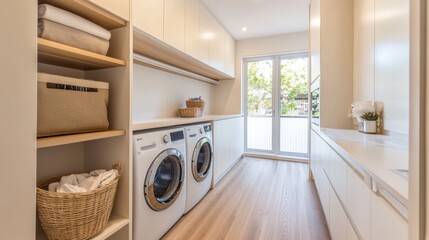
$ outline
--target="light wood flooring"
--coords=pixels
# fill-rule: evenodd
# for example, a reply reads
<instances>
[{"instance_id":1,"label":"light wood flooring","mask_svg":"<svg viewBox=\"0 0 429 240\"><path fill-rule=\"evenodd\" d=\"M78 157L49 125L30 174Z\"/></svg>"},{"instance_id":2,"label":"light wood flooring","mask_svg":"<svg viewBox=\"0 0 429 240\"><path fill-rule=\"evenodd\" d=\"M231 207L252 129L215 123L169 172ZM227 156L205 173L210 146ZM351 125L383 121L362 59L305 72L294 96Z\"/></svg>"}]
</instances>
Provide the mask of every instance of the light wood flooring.
<instances>
[{"instance_id":1,"label":"light wood flooring","mask_svg":"<svg viewBox=\"0 0 429 240\"><path fill-rule=\"evenodd\" d=\"M278 240L282 239L289 240L321 240L330 239L327 226L314 184L308 178L308 164L252 158L244 158L216 185L215 189L209 192L202 201L187 214L181 218L171 230L164 235L163 240L194 240L206 239L215 240L221 239L238 240Z\"/></svg>"}]
</instances>

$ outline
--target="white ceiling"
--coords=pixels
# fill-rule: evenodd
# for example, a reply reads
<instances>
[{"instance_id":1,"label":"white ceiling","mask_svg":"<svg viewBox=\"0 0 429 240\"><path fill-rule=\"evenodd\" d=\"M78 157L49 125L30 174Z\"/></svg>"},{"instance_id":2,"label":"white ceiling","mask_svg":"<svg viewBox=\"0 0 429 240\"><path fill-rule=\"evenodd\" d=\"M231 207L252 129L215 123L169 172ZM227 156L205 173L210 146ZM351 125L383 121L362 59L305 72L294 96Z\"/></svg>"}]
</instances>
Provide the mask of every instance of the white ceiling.
<instances>
[{"instance_id":1,"label":"white ceiling","mask_svg":"<svg viewBox=\"0 0 429 240\"><path fill-rule=\"evenodd\" d=\"M308 12L309 0L201 0L205 5L213 14L227 29L233 36L236 40L251 38L276 35L295 32L304 31L308 30L308 23L309 19ZM248 31L241 31L244 26Z\"/></svg>"}]
</instances>

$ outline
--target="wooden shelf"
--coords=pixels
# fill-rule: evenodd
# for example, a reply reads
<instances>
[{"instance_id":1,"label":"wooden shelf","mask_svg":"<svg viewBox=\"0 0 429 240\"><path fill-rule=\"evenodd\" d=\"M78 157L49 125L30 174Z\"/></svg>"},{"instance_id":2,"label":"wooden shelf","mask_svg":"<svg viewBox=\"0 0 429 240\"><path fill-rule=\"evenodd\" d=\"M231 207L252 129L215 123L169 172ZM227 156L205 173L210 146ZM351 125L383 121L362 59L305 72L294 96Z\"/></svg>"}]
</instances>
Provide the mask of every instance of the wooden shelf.
<instances>
[{"instance_id":1,"label":"wooden shelf","mask_svg":"<svg viewBox=\"0 0 429 240\"><path fill-rule=\"evenodd\" d=\"M111 216L108 223L106 227L103 231L93 238L91 239L94 240L102 240L106 239L121 229L129 224L129 219L119 217L115 216Z\"/></svg>"},{"instance_id":2,"label":"wooden shelf","mask_svg":"<svg viewBox=\"0 0 429 240\"><path fill-rule=\"evenodd\" d=\"M123 130L107 130L109 131L105 131L88 133L75 134L59 136L47 137L38 138L37 141L37 148L44 148L63 145L82 142L101 139L114 137L126 135L124 134L127 133Z\"/></svg>"},{"instance_id":3,"label":"wooden shelf","mask_svg":"<svg viewBox=\"0 0 429 240\"><path fill-rule=\"evenodd\" d=\"M40 38L38 38L38 62L54 65L77 69L86 70L90 70L108 68L117 67L126 65L125 61L107 56L102 55L70 46L52 41Z\"/></svg>"},{"instance_id":4,"label":"wooden shelf","mask_svg":"<svg viewBox=\"0 0 429 240\"><path fill-rule=\"evenodd\" d=\"M178 68L182 69L216 80L230 80L234 78L212 67L165 43L144 32L138 28L134 27L133 33L134 44L133 49L135 53L142 55Z\"/></svg>"},{"instance_id":5,"label":"wooden shelf","mask_svg":"<svg viewBox=\"0 0 429 240\"><path fill-rule=\"evenodd\" d=\"M108 30L110 30L126 26L127 22L123 19L109 12L87 0L39 0L39 4L49 4L65 10L71 12L80 16L90 21L95 23Z\"/></svg>"},{"instance_id":6,"label":"wooden shelf","mask_svg":"<svg viewBox=\"0 0 429 240\"><path fill-rule=\"evenodd\" d=\"M117 216L111 215L109 221L104 229L96 236L90 239L93 240L102 240L106 239L121 229L129 224L129 219L123 218ZM47 238L46 234L42 231L39 231L36 238L38 240L47 240Z\"/></svg>"}]
</instances>

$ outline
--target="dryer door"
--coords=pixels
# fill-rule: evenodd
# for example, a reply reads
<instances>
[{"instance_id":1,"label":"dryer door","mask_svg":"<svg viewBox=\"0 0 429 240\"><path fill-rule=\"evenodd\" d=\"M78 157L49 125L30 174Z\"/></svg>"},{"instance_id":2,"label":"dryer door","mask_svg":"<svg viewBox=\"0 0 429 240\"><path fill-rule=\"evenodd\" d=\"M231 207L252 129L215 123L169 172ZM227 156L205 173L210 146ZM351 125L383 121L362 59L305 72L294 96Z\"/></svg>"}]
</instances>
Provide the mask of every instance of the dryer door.
<instances>
[{"instance_id":1,"label":"dryer door","mask_svg":"<svg viewBox=\"0 0 429 240\"><path fill-rule=\"evenodd\" d=\"M200 182L204 180L207 176L211 167L212 157L212 144L210 140L205 137L200 139L196 145L193 153L192 162L192 169L193 175L196 181Z\"/></svg>"},{"instance_id":2,"label":"dryer door","mask_svg":"<svg viewBox=\"0 0 429 240\"><path fill-rule=\"evenodd\" d=\"M179 196L180 192L183 187L183 182L185 174L184 160L181 152L176 149L167 149L158 155L151 165L146 176L144 191L147 204L155 211L160 211L165 209L172 205Z\"/></svg>"}]
</instances>

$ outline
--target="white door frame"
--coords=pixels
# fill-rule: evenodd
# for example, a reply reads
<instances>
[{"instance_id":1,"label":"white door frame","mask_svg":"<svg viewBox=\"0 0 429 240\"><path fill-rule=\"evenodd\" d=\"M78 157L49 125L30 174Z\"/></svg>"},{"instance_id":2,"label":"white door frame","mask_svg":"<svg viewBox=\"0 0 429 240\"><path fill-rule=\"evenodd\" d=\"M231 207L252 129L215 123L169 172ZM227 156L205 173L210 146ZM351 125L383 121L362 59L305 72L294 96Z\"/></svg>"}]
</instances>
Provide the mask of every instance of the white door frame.
<instances>
[{"instance_id":1,"label":"white door frame","mask_svg":"<svg viewBox=\"0 0 429 240\"><path fill-rule=\"evenodd\" d=\"M302 57L308 57L308 51L301 51L299 52L293 52L275 55L271 55L255 57L244 58L242 61L242 66L243 99L243 107L242 111L244 116L244 140L245 152L270 154L303 158L308 158L309 150L307 146L307 154L296 153L288 152L284 152L280 151L280 94L281 90L280 85L280 66L281 60L286 59L290 59ZM263 61L266 60L273 60L272 87L272 106L273 110L272 117L272 149L270 150L252 149L248 147L247 142L247 128L248 124L247 117L247 111L248 73L247 75L248 70L247 67L249 62L259 61ZM307 129L307 136L309 132Z\"/></svg>"}]
</instances>

